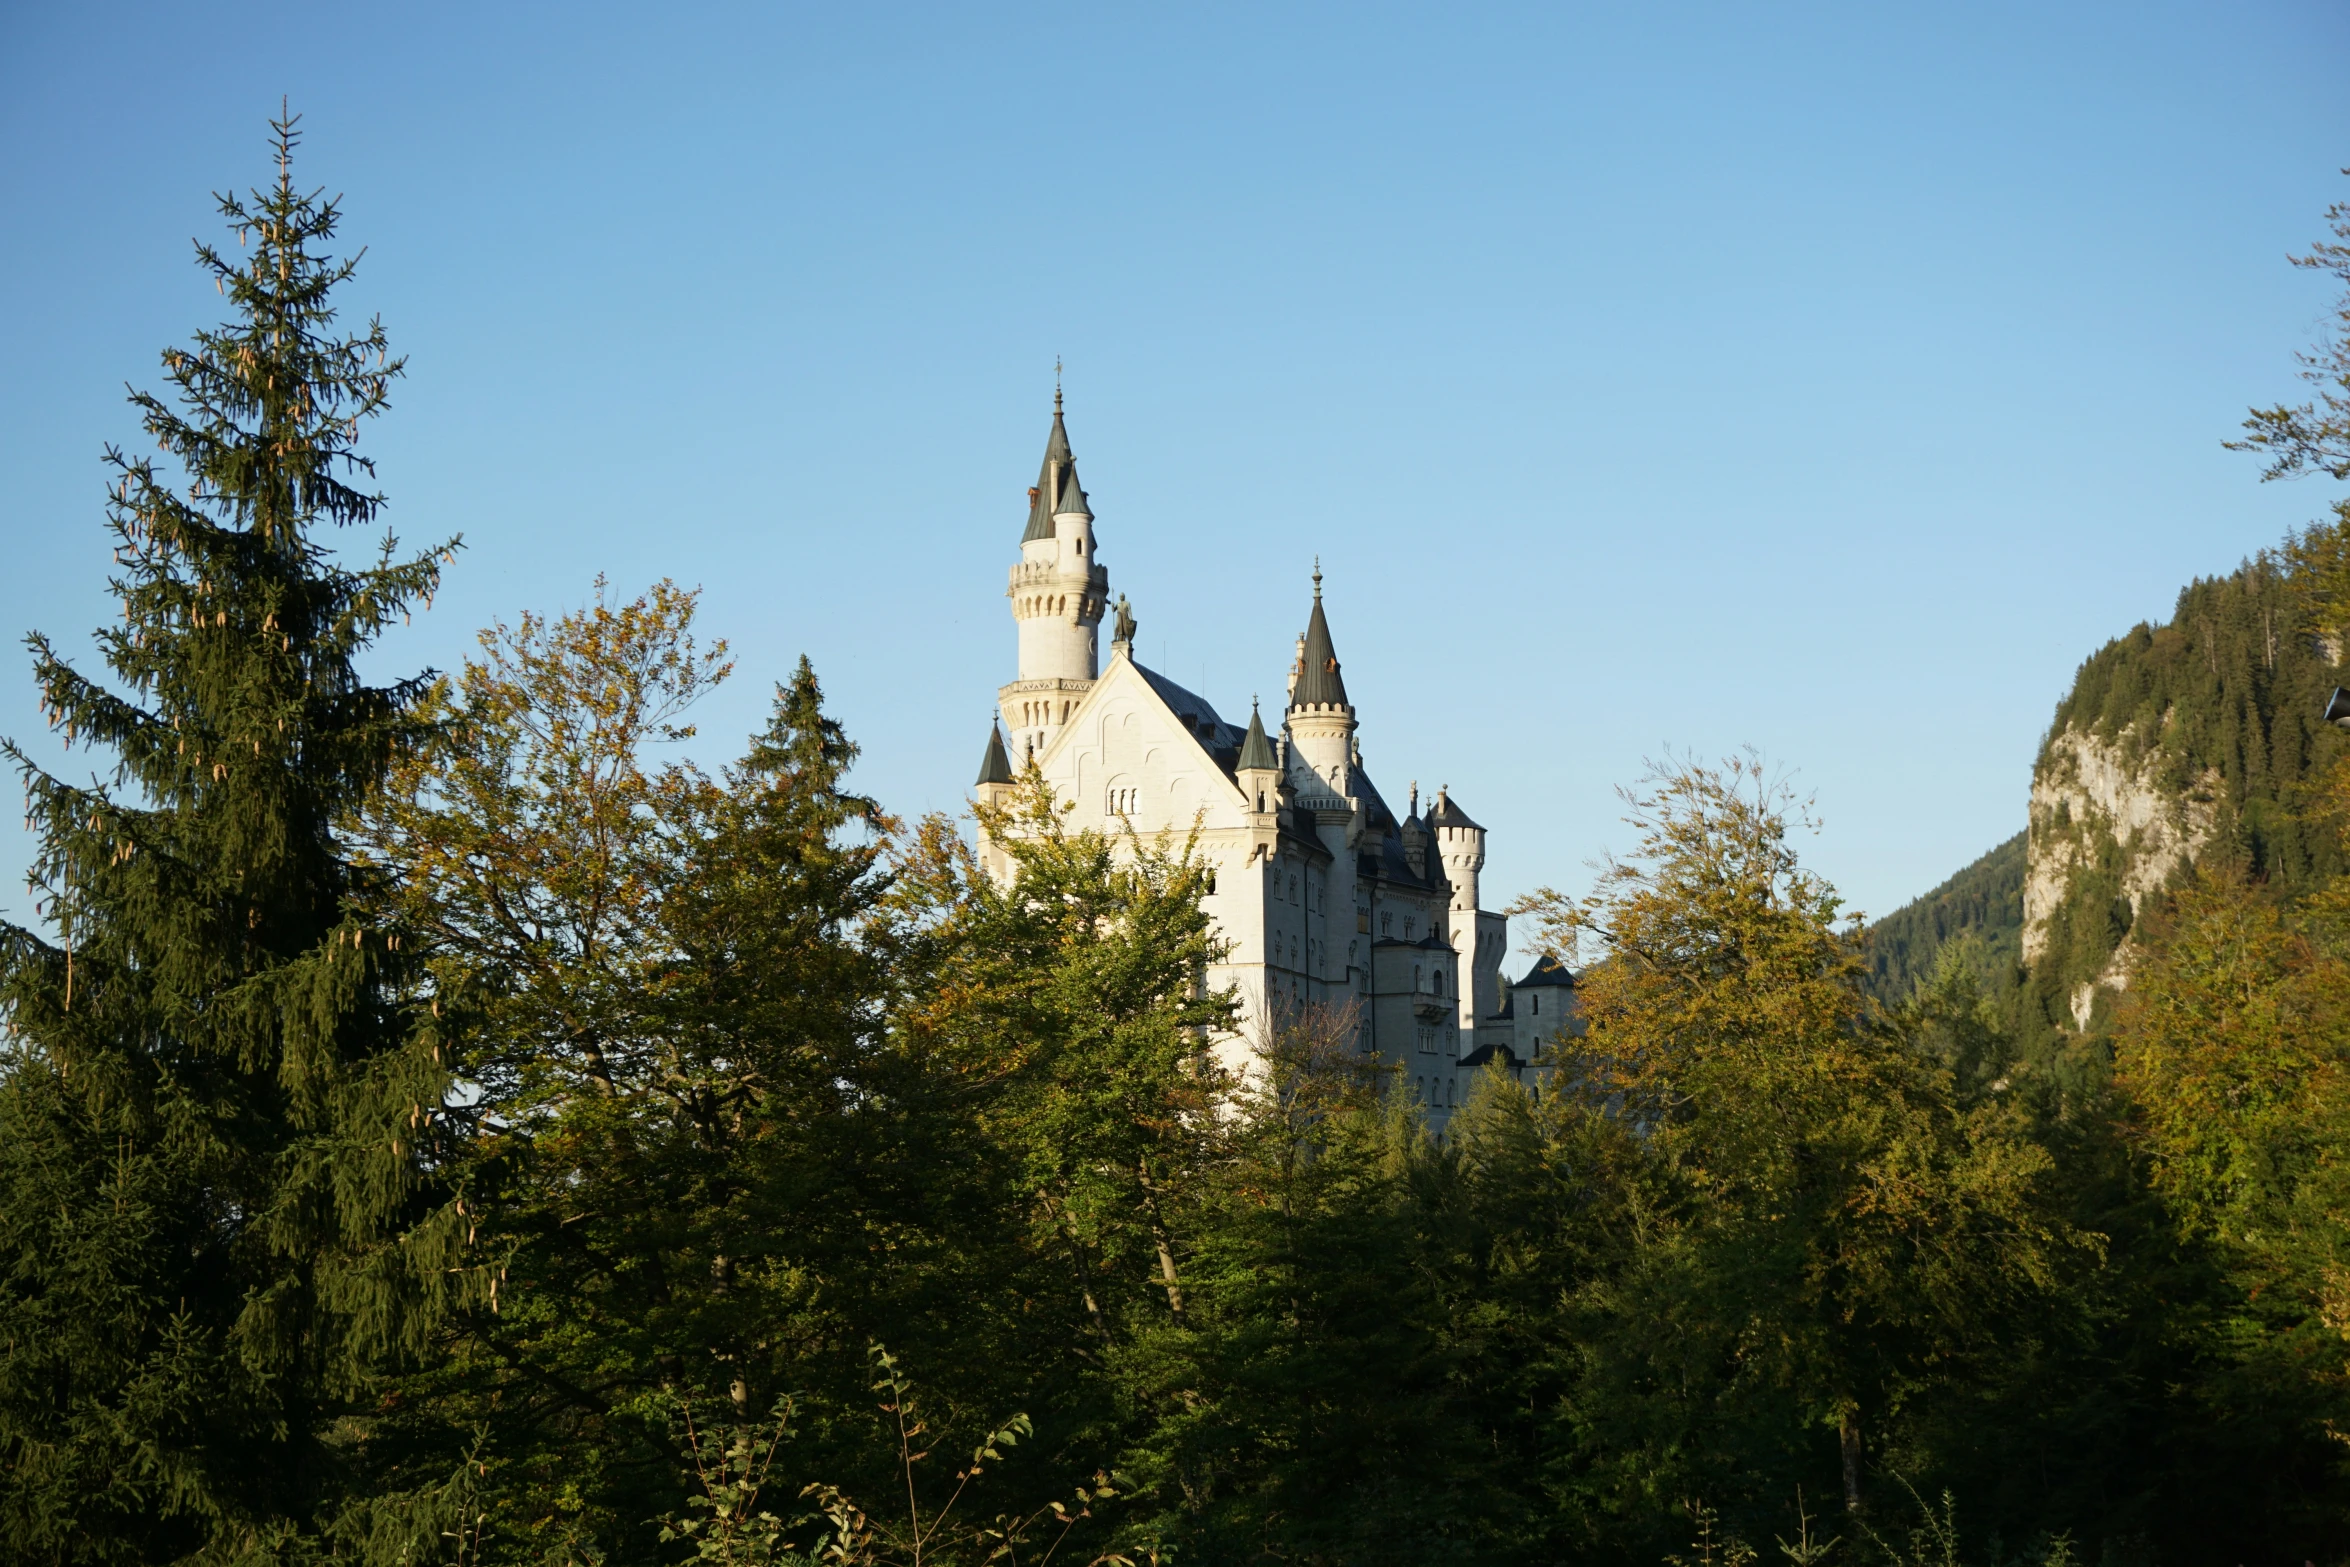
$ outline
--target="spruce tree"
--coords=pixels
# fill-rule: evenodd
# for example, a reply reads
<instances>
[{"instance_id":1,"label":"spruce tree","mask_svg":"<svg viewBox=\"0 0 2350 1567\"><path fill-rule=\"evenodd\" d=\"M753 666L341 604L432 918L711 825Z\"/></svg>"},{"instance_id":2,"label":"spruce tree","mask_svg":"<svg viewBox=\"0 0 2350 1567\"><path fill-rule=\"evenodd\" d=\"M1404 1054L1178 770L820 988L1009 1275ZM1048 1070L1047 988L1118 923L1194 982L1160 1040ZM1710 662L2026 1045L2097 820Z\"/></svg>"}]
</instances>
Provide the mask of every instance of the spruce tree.
<instances>
[{"instance_id":1,"label":"spruce tree","mask_svg":"<svg viewBox=\"0 0 2350 1567\"><path fill-rule=\"evenodd\" d=\"M432 594L447 550L396 561L391 538L359 569L340 564L320 533L370 524L384 504L356 438L401 372L379 324L339 333L332 298L357 261L328 255L339 206L293 185L296 117L274 120L275 183L217 202L243 253L198 242L197 260L232 306L228 322L161 356L170 398L131 394L162 459L106 451L121 622L96 637L113 682L81 674L40 635L30 638L44 711L65 741L108 759L84 785L49 775L12 742L38 847L31 882L46 931L0 926L0 1001L8 1027L0 1063L0 1555L33 1562L227 1559L289 1547L337 1510L369 1460L364 1395L374 1372L424 1344L437 1308L470 1283L459 1204L435 1184L449 1078L397 930L357 917L363 879L336 830L419 737L422 680L370 687L354 661L386 625Z\"/></svg>"}]
</instances>

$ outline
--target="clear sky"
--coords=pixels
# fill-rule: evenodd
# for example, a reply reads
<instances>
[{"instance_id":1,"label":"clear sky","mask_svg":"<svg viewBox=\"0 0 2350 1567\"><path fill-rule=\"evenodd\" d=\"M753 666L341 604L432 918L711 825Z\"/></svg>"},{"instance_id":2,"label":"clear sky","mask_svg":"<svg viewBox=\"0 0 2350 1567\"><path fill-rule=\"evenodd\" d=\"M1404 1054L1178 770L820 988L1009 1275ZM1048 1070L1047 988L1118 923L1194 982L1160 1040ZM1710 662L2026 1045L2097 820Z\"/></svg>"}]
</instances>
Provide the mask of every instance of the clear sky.
<instances>
[{"instance_id":1,"label":"clear sky","mask_svg":"<svg viewBox=\"0 0 2350 1567\"><path fill-rule=\"evenodd\" d=\"M1663 748L1759 747L1819 795L1817 862L1863 910L1885 913L2020 827L2035 746L2081 658L2318 511L2329 496L2220 449L2249 404L2283 398L2329 293L2285 262L2350 184L2350 14L2340 3L1384 6L29 5L1 6L0 632L46 629L74 648L108 616L100 448L137 437L122 391L219 310L188 245L218 232L206 193L266 177L265 120L285 93L306 118L302 177L345 193L349 239L370 249L348 306L381 315L412 370L371 440L402 536L467 542L438 607L384 646L383 672L455 662L484 622L666 577L705 587L704 629L732 638L741 673L702 710L704 759L725 760L803 650L861 745L863 784L900 813L961 807L1015 643L1003 587L1047 429L1055 354L1112 584L1135 601L1142 658L1244 719L1252 691L1278 700L1317 552L1368 763L1389 794L1444 783L1492 832L1489 891L1584 885L1592 855L1625 839L1611 791ZM21 656L0 675L0 729L52 757ZM0 837L0 906L22 918L24 839Z\"/></svg>"}]
</instances>

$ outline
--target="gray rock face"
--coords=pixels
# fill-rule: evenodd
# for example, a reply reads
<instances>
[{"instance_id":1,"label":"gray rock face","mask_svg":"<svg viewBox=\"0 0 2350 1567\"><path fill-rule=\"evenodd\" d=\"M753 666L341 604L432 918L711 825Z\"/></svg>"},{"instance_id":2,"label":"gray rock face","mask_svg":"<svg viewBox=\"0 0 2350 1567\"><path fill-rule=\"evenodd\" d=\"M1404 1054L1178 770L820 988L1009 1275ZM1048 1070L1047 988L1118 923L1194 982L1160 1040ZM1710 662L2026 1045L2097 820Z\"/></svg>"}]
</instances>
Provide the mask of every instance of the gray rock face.
<instances>
[{"instance_id":1,"label":"gray rock face","mask_svg":"<svg viewBox=\"0 0 2350 1567\"><path fill-rule=\"evenodd\" d=\"M2092 731L2068 728L2051 737L2035 770L2030 797L2022 950L2025 964L2036 968L2050 958L2055 939L2085 902L2126 903L2131 924L2147 898L2161 890L2202 852L2214 835L2220 779L2211 769L2184 795L2162 781L2162 749L2133 725L2109 740ZM2093 976L2077 983L2068 1001L2076 1027L2087 1028L2099 989L2126 989L2133 947L2124 937Z\"/></svg>"}]
</instances>

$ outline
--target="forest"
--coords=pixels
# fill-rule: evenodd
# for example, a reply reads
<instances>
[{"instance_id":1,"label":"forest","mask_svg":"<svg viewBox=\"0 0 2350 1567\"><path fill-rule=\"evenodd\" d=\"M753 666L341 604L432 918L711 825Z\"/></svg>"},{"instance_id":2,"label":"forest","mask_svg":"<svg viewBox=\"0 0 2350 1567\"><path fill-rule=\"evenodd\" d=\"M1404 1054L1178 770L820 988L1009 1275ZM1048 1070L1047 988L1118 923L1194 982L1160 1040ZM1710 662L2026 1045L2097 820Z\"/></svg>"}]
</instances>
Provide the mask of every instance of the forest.
<instances>
[{"instance_id":1,"label":"forest","mask_svg":"<svg viewBox=\"0 0 2350 1567\"><path fill-rule=\"evenodd\" d=\"M1583 897L1538 893L1514 911L1579 972L1584 1030L1524 1082L1495 1068L1439 1140L1339 1014L1287 1014L1234 1073L1203 1046L1238 1014L1196 978L1217 950L1191 845L1068 831L1038 778L977 823L1012 849L1012 877L982 875L957 819L902 819L856 789L856 750L804 659L723 768L663 760L733 665L671 582L489 627L462 670L373 686L361 677L464 559L458 540L353 557L343 542L390 519L360 441L404 369L381 325L349 326L339 208L296 181L290 122L273 172L197 251L226 319L161 356L161 391L133 396L142 443L109 451L104 509L122 617L96 632L103 673L31 638L43 713L98 772L73 784L11 742L35 836L38 927L0 926L0 1559L31 1564L1540 1564L2350 1562L2350 890L2339 878L2350 772L2308 712L2292 748L2233 745L2237 832L2139 922L2129 993L2098 1031L2063 1028L2005 944L1942 938L2003 917L2011 843L1880 937L1797 854L1804 807L1755 760L1666 759L1624 791L1637 846ZM2164 721L2229 659L2287 641L2293 709L2350 635L2350 501L2206 598L2209 648L2109 660L2072 700ZM2304 406L2254 410L2241 442L2275 471L2350 479L2350 205L2308 259L2346 285Z\"/></svg>"}]
</instances>

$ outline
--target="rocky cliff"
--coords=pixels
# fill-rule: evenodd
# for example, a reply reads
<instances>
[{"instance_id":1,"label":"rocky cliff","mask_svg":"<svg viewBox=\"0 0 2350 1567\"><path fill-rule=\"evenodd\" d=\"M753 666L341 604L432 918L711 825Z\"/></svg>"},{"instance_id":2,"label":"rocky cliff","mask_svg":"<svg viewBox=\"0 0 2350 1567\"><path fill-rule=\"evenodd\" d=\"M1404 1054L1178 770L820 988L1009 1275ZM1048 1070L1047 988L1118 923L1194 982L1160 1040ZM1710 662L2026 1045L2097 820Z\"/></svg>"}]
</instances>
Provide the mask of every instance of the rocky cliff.
<instances>
[{"instance_id":1,"label":"rocky cliff","mask_svg":"<svg viewBox=\"0 0 2350 1567\"><path fill-rule=\"evenodd\" d=\"M2129 979L2133 930L2160 905L2160 894L2201 864L2226 866L2291 894L2339 873L2342 858L2330 825L2310 819L2307 783L2342 750L2343 737L2322 724L2322 703L2344 672L2300 623L2290 586L2269 562L2261 561L2184 589L2168 624L2138 626L2085 661L2058 710L2035 765L2030 794L2020 949L2030 1021L2075 1035L2094 1032Z\"/></svg>"},{"instance_id":2,"label":"rocky cliff","mask_svg":"<svg viewBox=\"0 0 2350 1567\"><path fill-rule=\"evenodd\" d=\"M1957 941L1993 999L2027 1037L2095 1035L2129 979L2135 931L2161 913L2164 892L2202 864L2252 876L2287 896L2311 889L2347 868L2334 823L2313 819L2309 785L2350 743L2320 717L2331 687L2350 682L2339 653L2303 628L2292 585L2265 559L2183 589L2168 623L2135 627L2085 660L2055 713L2030 781L2027 831L1871 928L1871 987L1890 1004L1903 1003Z\"/></svg>"},{"instance_id":3,"label":"rocky cliff","mask_svg":"<svg viewBox=\"0 0 2350 1567\"><path fill-rule=\"evenodd\" d=\"M2118 990L2127 984L2130 948L2126 938L2151 896L2158 894L2208 850L2216 828L2219 770L2210 766L2190 779L2184 794L2171 787L2169 758L2130 728L2110 738L2093 730L2068 729L2050 736L2036 768L2030 795L2026 864L2022 888L2021 962L2031 970L2060 958L2104 950L2104 961L2091 976L2074 980L2064 1005L2076 1031L2089 1028L2099 990Z\"/></svg>"}]
</instances>

